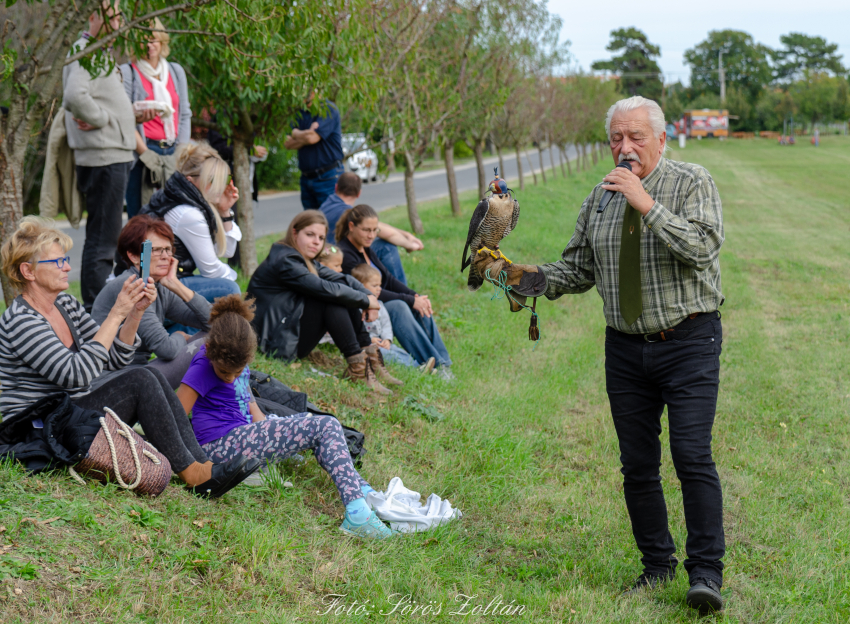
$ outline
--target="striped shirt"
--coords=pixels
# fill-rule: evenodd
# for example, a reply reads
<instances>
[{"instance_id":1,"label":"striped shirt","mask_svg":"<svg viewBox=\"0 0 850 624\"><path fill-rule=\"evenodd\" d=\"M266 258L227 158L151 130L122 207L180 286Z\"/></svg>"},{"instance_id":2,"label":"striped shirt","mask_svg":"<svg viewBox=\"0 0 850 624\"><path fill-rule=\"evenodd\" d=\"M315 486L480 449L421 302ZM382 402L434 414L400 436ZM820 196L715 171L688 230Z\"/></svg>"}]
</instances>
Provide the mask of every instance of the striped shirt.
<instances>
[{"instance_id":1,"label":"striped shirt","mask_svg":"<svg viewBox=\"0 0 850 624\"><path fill-rule=\"evenodd\" d=\"M716 311L723 302L718 252L724 240L721 202L718 191L709 173L699 165L668 160L662 157L653 171L642 180L643 187L656 203L642 219L641 259L642 315L631 325L627 325L620 312L619 299L619 260L623 220L627 203L624 194L616 193L602 214L596 212L604 190L602 183L594 188L581 207L574 233L559 261L540 266L548 281L547 298L556 299L563 294L585 292L595 285L602 299L607 326L626 333L645 334L669 329L693 313Z\"/></svg>"},{"instance_id":2,"label":"striped shirt","mask_svg":"<svg viewBox=\"0 0 850 624\"><path fill-rule=\"evenodd\" d=\"M67 323L75 342L75 350L65 347L47 320L19 295L0 318L0 412L4 418L14 415L49 394L65 391L73 398L87 394L93 381L105 370L118 370L129 365L140 342L137 335L133 346L125 344L116 336L109 351L93 339L100 328L73 296L63 292L57 298L55 304Z\"/></svg>"}]
</instances>

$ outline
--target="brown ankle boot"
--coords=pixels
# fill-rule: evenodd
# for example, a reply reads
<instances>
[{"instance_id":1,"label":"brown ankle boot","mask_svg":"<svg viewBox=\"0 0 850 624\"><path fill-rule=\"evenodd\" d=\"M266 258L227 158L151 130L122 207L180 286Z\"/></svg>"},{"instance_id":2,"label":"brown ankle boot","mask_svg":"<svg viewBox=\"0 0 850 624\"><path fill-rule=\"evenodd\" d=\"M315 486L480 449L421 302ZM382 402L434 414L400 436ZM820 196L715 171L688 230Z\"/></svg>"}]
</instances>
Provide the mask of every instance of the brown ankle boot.
<instances>
[{"instance_id":1,"label":"brown ankle boot","mask_svg":"<svg viewBox=\"0 0 850 624\"><path fill-rule=\"evenodd\" d=\"M376 374L377 377L385 382L394 385L405 385L402 381L392 376L386 367L378 345L373 344L363 350L369 358L369 363L372 369Z\"/></svg>"},{"instance_id":2,"label":"brown ankle boot","mask_svg":"<svg viewBox=\"0 0 850 624\"><path fill-rule=\"evenodd\" d=\"M346 358L348 365L342 376L355 382L361 382L380 394L391 395L391 391L378 382L376 377L369 364L369 360L366 353L363 352Z\"/></svg>"}]
</instances>

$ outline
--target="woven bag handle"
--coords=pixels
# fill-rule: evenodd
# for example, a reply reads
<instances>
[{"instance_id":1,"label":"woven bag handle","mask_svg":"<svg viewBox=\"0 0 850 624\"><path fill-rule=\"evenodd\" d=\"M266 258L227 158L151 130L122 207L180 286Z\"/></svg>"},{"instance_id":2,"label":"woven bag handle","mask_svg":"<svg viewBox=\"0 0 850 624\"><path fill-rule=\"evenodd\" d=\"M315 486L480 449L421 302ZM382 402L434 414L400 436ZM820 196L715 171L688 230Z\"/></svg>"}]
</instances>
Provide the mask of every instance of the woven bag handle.
<instances>
[{"instance_id":1,"label":"woven bag handle","mask_svg":"<svg viewBox=\"0 0 850 624\"><path fill-rule=\"evenodd\" d=\"M116 415L113 410L105 406L104 410L107 416L111 416L119 428L118 434L127 439L136 471L135 481L129 485L125 482L120 473L114 442L107 426L105 417L100 417L99 420L108 444L116 478L120 487L130 490L135 489L141 481L142 476L140 462L136 447L137 443L131 433L131 428ZM161 464L160 460L148 450L143 448L142 453L157 465ZM73 478L82 484L86 483L70 465L69 472ZM145 441L149 447L158 453L157 449Z\"/></svg>"}]
</instances>

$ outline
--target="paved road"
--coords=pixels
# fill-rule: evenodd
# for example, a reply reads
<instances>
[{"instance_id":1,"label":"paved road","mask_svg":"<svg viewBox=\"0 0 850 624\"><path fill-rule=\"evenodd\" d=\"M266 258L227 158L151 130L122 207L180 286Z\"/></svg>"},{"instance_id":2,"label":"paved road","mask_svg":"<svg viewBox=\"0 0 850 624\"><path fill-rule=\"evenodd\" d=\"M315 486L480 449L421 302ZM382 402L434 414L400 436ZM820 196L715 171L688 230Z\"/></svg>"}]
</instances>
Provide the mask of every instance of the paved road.
<instances>
[{"instance_id":1,"label":"paved road","mask_svg":"<svg viewBox=\"0 0 850 624\"><path fill-rule=\"evenodd\" d=\"M289 222L302 209L299 192L285 192L261 198L255 213L255 233L258 237L285 231ZM405 204L403 174L392 174L386 181L364 184L361 200L379 211ZM448 196L448 187L444 168L415 174L415 185L417 201L421 202ZM75 244L70 253L72 268L70 277L72 281L80 279L79 267L85 237L83 223L77 230L66 224L65 230L72 238ZM456 167L457 184L460 192L477 188L477 167L473 162ZM523 154L523 168L526 183L531 183L529 160L539 174L540 164L537 150L531 150ZM504 154L505 171L499 173L510 182L518 179L515 154ZM491 168L498 165L498 157L491 157L484 160L490 178ZM544 150L543 166L548 170L552 166L548 150ZM570 159L576 158L575 147L570 147ZM556 154L556 166L559 161Z\"/></svg>"}]
</instances>

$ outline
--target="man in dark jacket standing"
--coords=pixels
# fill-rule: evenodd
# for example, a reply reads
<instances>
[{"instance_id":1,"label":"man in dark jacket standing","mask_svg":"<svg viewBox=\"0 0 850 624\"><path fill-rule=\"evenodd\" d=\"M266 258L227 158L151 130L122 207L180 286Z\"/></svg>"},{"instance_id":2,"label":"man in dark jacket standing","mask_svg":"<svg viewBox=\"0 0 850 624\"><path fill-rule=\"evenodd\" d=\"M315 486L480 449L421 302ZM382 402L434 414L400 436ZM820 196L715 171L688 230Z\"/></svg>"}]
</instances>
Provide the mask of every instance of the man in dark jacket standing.
<instances>
[{"instance_id":1,"label":"man in dark jacket standing","mask_svg":"<svg viewBox=\"0 0 850 624\"><path fill-rule=\"evenodd\" d=\"M301 172L300 182L302 207L306 209L318 209L334 191L337 180L343 172L343 159L341 123L339 110L334 103L326 100L320 115L313 115L307 110L302 111L290 134L285 140L284 145L286 149L298 151L299 168Z\"/></svg>"}]
</instances>

